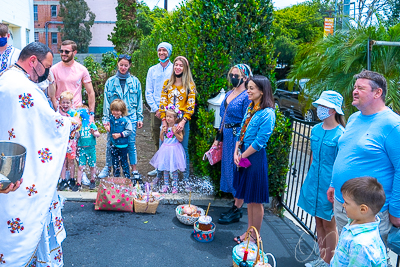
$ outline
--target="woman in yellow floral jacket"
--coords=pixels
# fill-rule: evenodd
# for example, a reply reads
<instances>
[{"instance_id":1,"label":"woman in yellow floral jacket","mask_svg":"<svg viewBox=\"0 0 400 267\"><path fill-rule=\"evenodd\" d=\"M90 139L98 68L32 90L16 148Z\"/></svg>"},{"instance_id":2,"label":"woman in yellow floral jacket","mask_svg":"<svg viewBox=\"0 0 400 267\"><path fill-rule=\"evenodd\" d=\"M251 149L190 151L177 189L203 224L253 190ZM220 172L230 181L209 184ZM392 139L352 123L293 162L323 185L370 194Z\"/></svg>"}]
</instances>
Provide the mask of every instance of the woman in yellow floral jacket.
<instances>
[{"instance_id":1,"label":"woman in yellow floral jacket","mask_svg":"<svg viewBox=\"0 0 400 267\"><path fill-rule=\"evenodd\" d=\"M186 156L186 170L184 176L185 185L186 190L192 190L188 180L190 172L189 165L189 161L188 144L190 127L189 126L189 122L194 112L196 92L195 86L190 69L188 61L184 56L177 56L173 63L173 71L169 80L166 80L164 83L160 101L160 107L159 107L161 115L163 129L168 129L165 119L166 107L171 104L178 108L183 113L183 118L176 127L178 132L184 131L184 137L182 143Z\"/></svg>"}]
</instances>

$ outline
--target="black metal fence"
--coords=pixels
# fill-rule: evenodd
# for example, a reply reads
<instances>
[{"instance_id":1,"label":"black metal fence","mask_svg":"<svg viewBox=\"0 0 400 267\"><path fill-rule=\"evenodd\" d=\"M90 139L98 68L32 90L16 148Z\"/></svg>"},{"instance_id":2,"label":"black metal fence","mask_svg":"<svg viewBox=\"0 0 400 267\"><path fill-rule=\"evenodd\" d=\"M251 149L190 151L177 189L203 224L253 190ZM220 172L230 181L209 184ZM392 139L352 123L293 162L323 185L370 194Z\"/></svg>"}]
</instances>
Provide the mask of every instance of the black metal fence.
<instances>
[{"instance_id":1,"label":"black metal fence","mask_svg":"<svg viewBox=\"0 0 400 267\"><path fill-rule=\"evenodd\" d=\"M290 115L293 130L291 151L289 157L289 170L286 181L287 189L282 199L282 204L284 207L304 229L309 234L316 239L316 234L315 221L314 217L310 215L296 205L297 203L301 187L305 179L311 163L311 154L310 143L311 129L318 122L308 122L296 118Z\"/></svg>"}]
</instances>

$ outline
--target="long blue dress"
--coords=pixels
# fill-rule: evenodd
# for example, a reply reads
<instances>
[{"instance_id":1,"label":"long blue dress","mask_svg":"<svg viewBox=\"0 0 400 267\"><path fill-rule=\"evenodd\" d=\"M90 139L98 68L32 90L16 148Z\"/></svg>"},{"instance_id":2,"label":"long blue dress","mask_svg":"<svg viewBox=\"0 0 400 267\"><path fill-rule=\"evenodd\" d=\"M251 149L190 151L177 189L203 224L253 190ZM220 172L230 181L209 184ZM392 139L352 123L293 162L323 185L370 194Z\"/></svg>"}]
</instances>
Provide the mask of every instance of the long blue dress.
<instances>
[{"instance_id":1,"label":"long blue dress","mask_svg":"<svg viewBox=\"0 0 400 267\"><path fill-rule=\"evenodd\" d=\"M238 124L238 127L228 128L223 127L223 147L221 163L221 171L220 190L227 193L232 193L234 196L236 192L233 186L233 174L236 167L233 158L236 141L235 132L239 133L241 129L240 125L246 112L247 108L251 101L248 99L248 95L246 89L237 96L228 104L226 100L233 91L229 91L226 95L224 100L221 105L220 109L221 123L222 123L226 107L227 108L227 112L225 116L224 124L229 124L233 125Z\"/></svg>"}]
</instances>

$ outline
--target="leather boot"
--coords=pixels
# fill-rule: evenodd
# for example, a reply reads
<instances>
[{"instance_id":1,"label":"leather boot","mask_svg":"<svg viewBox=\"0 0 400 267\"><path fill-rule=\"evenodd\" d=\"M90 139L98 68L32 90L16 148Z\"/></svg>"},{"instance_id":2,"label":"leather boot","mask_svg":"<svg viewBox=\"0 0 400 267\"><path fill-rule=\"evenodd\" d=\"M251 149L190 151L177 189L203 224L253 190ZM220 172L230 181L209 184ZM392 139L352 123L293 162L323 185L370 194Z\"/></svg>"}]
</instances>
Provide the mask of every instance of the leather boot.
<instances>
[{"instance_id":1,"label":"leather boot","mask_svg":"<svg viewBox=\"0 0 400 267\"><path fill-rule=\"evenodd\" d=\"M233 202L232 206L228 211L224 212L223 211L220 215L220 219L221 218L227 215L228 214L233 212L236 207L235 204L235 202Z\"/></svg>"},{"instance_id":2,"label":"leather boot","mask_svg":"<svg viewBox=\"0 0 400 267\"><path fill-rule=\"evenodd\" d=\"M218 223L223 224L229 224L235 222L239 222L240 218L242 217L242 213L241 208L237 208L236 206L233 206L227 213L218 220Z\"/></svg>"}]
</instances>

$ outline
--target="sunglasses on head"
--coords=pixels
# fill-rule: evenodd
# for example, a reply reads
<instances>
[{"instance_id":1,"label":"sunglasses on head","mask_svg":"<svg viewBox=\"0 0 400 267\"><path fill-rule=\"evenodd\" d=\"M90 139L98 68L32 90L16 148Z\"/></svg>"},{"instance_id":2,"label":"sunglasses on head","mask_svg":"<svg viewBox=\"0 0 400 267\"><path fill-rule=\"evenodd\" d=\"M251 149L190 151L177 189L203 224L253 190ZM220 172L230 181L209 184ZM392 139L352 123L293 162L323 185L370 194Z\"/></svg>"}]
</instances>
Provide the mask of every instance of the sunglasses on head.
<instances>
[{"instance_id":1,"label":"sunglasses on head","mask_svg":"<svg viewBox=\"0 0 400 267\"><path fill-rule=\"evenodd\" d=\"M119 57L119 59L124 59L124 58L128 60L131 60L131 56L126 54L120 54Z\"/></svg>"},{"instance_id":2,"label":"sunglasses on head","mask_svg":"<svg viewBox=\"0 0 400 267\"><path fill-rule=\"evenodd\" d=\"M67 55L73 51L65 50L60 49L59 51L61 55L62 54L65 53Z\"/></svg>"}]
</instances>

